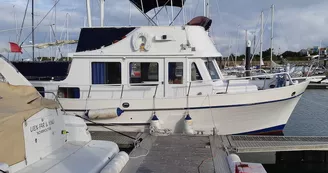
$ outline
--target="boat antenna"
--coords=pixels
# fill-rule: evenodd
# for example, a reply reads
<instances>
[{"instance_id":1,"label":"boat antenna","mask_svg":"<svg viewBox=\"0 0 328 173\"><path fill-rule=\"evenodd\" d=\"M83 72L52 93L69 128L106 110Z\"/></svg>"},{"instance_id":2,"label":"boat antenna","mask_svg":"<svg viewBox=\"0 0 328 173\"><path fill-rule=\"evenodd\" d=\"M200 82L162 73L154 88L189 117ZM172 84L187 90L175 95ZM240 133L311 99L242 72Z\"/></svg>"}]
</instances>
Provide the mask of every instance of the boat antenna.
<instances>
[{"instance_id":1,"label":"boat antenna","mask_svg":"<svg viewBox=\"0 0 328 173\"><path fill-rule=\"evenodd\" d=\"M31 12L32 16L32 60L35 61L35 54L34 56L35 52L34 41L35 41L34 34L34 29L35 31L34 26L34 0L32 0L32 14Z\"/></svg>"}]
</instances>

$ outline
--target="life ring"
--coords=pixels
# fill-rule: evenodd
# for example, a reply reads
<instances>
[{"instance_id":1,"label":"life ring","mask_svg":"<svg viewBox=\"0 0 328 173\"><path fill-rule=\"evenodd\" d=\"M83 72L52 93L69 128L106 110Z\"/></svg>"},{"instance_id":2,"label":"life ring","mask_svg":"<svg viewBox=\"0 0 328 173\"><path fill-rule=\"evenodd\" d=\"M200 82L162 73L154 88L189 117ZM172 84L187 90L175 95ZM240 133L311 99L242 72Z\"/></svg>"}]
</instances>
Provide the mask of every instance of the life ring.
<instances>
[{"instance_id":1,"label":"life ring","mask_svg":"<svg viewBox=\"0 0 328 173\"><path fill-rule=\"evenodd\" d=\"M143 43L143 48L145 51L149 51L151 46L150 36L146 33L139 32L135 34L134 34L132 38L132 42L133 48L135 51L141 50L140 49ZM144 41L142 43L138 43L138 41L141 37Z\"/></svg>"}]
</instances>

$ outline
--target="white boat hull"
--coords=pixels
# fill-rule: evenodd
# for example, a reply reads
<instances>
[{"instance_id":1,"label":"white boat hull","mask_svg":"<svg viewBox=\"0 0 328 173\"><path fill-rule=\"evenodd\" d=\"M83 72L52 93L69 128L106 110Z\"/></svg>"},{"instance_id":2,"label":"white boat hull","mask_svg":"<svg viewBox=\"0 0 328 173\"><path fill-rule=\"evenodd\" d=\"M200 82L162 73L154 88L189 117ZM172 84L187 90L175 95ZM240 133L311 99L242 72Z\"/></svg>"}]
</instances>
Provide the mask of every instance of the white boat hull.
<instances>
[{"instance_id":1,"label":"white boat hull","mask_svg":"<svg viewBox=\"0 0 328 173\"><path fill-rule=\"evenodd\" d=\"M193 128L195 132L206 134L212 134L214 127L220 135L233 134L239 134L278 133L282 131L296 105L307 86L309 82L306 81L301 83L285 87L238 94L224 94L201 96L194 96L189 98L189 106L187 106L187 98L161 98L155 99L155 105L153 99L110 99L106 100L94 99L88 100L86 105L86 100L76 99L61 99L64 108L78 114L83 114L84 109L97 109L108 108L110 104L113 107L122 105L124 103L129 103L129 107L124 109L125 112L119 117L113 119L97 120L95 122L106 124L116 130L128 132L139 132L148 131L150 122L154 112L160 121L162 129L168 129L175 133L183 133L183 122L186 114L189 113L193 121ZM98 125L90 124L90 131L105 131L106 129Z\"/></svg>"}]
</instances>

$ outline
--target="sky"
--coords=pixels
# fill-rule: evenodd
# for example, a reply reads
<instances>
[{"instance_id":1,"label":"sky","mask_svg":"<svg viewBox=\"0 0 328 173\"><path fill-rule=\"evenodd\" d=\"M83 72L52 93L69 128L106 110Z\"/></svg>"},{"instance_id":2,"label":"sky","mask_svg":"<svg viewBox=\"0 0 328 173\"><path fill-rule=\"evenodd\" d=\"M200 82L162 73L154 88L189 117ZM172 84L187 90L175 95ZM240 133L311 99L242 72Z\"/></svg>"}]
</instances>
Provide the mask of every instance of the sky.
<instances>
[{"instance_id":1,"label":"sky","mask_svg":"<svg viewBox=\"0 0 328 173\"><path fill-rule=\"evenodd\" d=\"M298 51L301 49L320 45L324 46L328 46L328 0L219 0L209 0L210 4L210 17L213 21L210 31L210 35L218 50L225 56L231 53L240 55L244 53L245 41L245 34L247 29L249 39L253 39L255 34L259 43L260 27L260 15L262 10L264 13L264 29L263 50L270 48L271 28L271 13L270 8L273 3L275 5L274 30L274 50L276 54L281 53L287 50ZM48 12L53 6L57 0L35 0L35 26L37 26L35 33L35 44L57 40L72 39L78 39L80 28L86 26L86 9L84 0L60 0L56 7L52 11ZM31 4L28 6L26 18L21 32L15 28L21 28L25 9L28 0L0 0L0 30L0 47L8 47L8 41L21 43L24 41L23 45L31 44ZM138 10L131 6L128 0L106 0L105 5L105 26L124 26L131 25L136 26L149 25L148 21ZM181 12L179 16L175 21L173 25L181 25L186 23L194 17L203 15L203 0L187 0L184 9L184 16ZM94 26L100 26L99 0L91 0L92 14L92 21ZM43 49L36 49L35 56L59 56L59 51L57 47ZM171 15L171 8L167 8L167 12L163 9L158 18L159 25L168 25ZM31 58L31 48L25 48L22 55L7 54L12 58ZM74 45L60 47L60 51L65 55L69 52L74 52L76 47ZM174 14L177 14L179 8L173 8ZM148 15L152 16L154 11L150 11ZM259 53L259 45L255 51Z\"/></svg>"}]
</instances>

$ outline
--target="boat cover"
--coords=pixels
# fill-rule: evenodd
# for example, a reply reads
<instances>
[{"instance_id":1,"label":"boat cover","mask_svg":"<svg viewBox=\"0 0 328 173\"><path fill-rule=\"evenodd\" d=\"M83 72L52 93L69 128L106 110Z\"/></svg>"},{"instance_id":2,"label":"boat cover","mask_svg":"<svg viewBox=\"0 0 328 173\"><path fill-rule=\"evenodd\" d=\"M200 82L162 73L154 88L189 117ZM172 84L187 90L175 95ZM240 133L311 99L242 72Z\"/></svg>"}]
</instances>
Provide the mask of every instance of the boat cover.
<instances>
[{"instance_id":1,"label":"boat cover","mask_svg":"<svg viewBox=\"0 0 328 173\"><path fill-rule=\"evenodd\" d=\"M50 80L59 81L63 80L67 77L69 69L70 62L66 61L44 61L38 62L40 61L25 62L21 61L17 61L15 62L11 62L18 70L23 76L29 80L49 81Z\"/></svg>"},{"instance_id":2,"label":"boat cover","mask_svg":"<svg viewBox=\"0 0 328 173\"><path fill-rule=\"evenodd\" d=\"M25 145L24 138L23 125L24 121L31 117L38 112L45 108L54 109L58 108L58 104L54 101L43 98L39 94L34 87L30 86L16 86L8 84L9 83L0 82L0 142L0 162L6 163L12 165L20 162L25 160Z\"/></svg>"},{"instance_id":3,"label":"boat cover","mask_svg":"<svg viewBox=\"0 0 328 173\"><path fill-rule=\"evenodd\" d=\"M202 16L199 16L192 19L192 20L187 23L187 25L192 25L205 27L203 28L207 31L210 27L212 23L212 20L206 17Z\"/></svg>"},{"instance_id":4,"label":"boat cover","mask_svg":"<svg viewBox=\"0 0 328 173\"><path fill-rule=\"evenodd\" d=\"M139 10L144 12L145 13L146 13L151 10L158 7L165 6L171 6L182 7L184 5L185 1L186 0L130 0L130 2L134 4Z\"/></svg>"}]
</instances>

